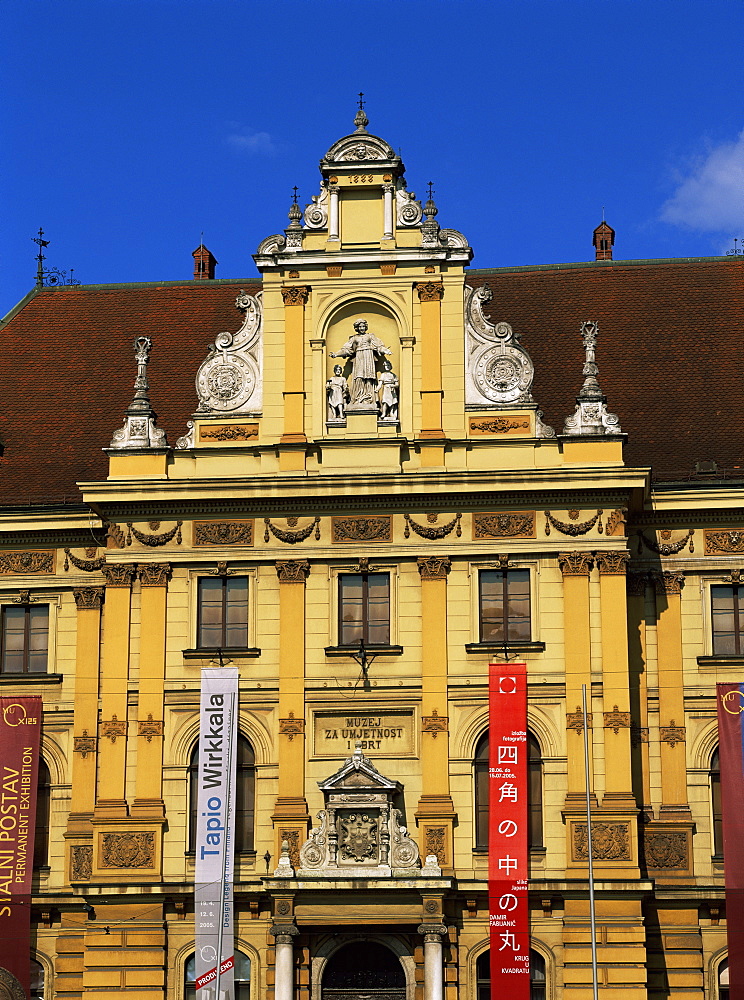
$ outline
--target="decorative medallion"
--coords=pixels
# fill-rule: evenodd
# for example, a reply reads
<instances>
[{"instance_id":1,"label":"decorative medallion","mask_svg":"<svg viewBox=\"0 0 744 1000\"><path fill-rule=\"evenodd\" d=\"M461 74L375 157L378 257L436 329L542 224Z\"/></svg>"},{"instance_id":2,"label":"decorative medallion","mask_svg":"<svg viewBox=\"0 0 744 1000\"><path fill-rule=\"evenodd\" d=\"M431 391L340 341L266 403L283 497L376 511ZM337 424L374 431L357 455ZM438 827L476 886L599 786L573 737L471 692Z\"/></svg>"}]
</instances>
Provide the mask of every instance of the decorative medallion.
<instances>
[{"instance_id":1,"label":"decorative medallion","mask_svg":"<svg viewBox=\"0 0 744 1000\"><path fill-rule=\"evenodd\" d=\"M222 442L229 441L246 441L253 437L258 437L259 431L259 425L255 424L227 424L212 427L201 425L199 432L200 440L214 440Z\"/></svg>"},{"instance_id":2,"label":"decorative medallion","mask_svg":"<svg viewBox=\"0 0 744 1000\"><path fill-rule=\"evenodd\" d=\"M279 730L280 734L288 736L290 742L292 742L295 735L304 735L305 731L305 718L296 719L293 712L291 710L287 719L279 719Z\"/></svg>"},{"instance_id":3,"label":"decorative medallion","mask_svg":"<svg viewBox=\"0 0 744 1000\"><path fill-rule=\"evenodd\" d=\"M673 748L679 743L685 743L686 739L686 728L677 726L674 719L672 719L669 727L660 727L659 732L661 742L665 742Z\"/></svg>"},{"instance_id":4,"label":"decorative medallion","mask_svg":"<svg viewBox=\"0 0 744 1000\"><path fill-rule=\"evenodd\" d=\"M583 733L583 711L578 705L576 712L566 714L567 729L572 730L578 734ZM587 725L588 729L593 729L592 716L592 712L587 712Z\"/></svg>"},{"instance_id":5,"label":"decorative medallion","mask_svg":"<svg viewBox=\"0 0 744 1000\"><path fill-rule=\"evenodd\" d=\"M591 552L574 551L576 552L565 552L559 553L558 558L560 568L564 577L569 576L588 576L591 570L593 563L593 558Z\"/></svg>"},{"instance_id":6,"label":"decorative medallion","mask_svg":"<svg viewBox=\"0 0 744 1000\"><path fill-rule=\"evenodd\" d=\"M100 847L101 845L100 868L141 869L153 869L155 865L155 832L138 832L136 833L107 833L101 834Z\"/></svg>"},{"instance_id":7,"label":"decorative medallion","mask_svg":"<svg viewBox=\"0 0 744 1000\"><path fill-rule=\"evenodd\" d=\"M720 531L704 530L705 548L705 554L738 554L744 552L744 530L737 529L735 530L724 530Z\"/></svg>"},{"instance_id":8,"label":"decorative medallion","mask_svg":"<svg viewBox=\"0 0 744 1000\"><path fill-rule=\"evenodd\" d=\"M141 563L137 566L140 582L142 587L166 587L171 573L171 565L168 563Z\"/></svg>"},{"instance_id":9,"label":"decorative medallion","mask_svg":"<svg viewBox=\"0 0 744 1000\"><path fill-rule=\"evenodd\" d=\"M629 553L625 551L609 550L611 551L598 551L594 554L597 567L601 575L625 575L627 565L630 559Z\"/></svg>"},{"instance_id":10,"label":"decorative medallion","mask_svg":"<svg viewBox=\"0 0 744 1000\"><path fill-rule=\"evenodd\" d=\"M567 535L574 537L588 533L596 524L598 533L603 533L603 527L601 519L603 511L598 509L596 513L591 519L578 523L567 523L559 520L552 515L547 509L544 513L546 518L545 531L546 536L549 536L551 532L551 526L561 533ZM571 511L568 516L571 517Z\"/></svg>"},{"instance_id":11,"label":"decorative medallion","mask_svg":"<svg viewBox=\"0 0 744 1000\"><path fill-rule=\"evenodd\" d=\"M631 841L629 823L617 823L595 822L592 826L592 858L596 861L618 861L631 859ZM572 861L583 861L588 860L588 840L586 823L574 823L573 828L573 842Z\"/></svg>"},{"instance_id":12,"label":"decorative medallion","mask_svg":"<svg viewBox=\"0 0 744 1000\"><path fill-rule=\"evenodd\" d=\"M165 545L175 538L177 546L182 544L182 536L181 529L183 522L179 520L172 529L159 533L147 534L135 528L132 522L127 522L127 530L126 545L131 547L132 541L132 536L142 544L151 547L159 547Z\"/></svg>"},{"instance_id":13,"label":"decorative medallion","mask_svg":"<svg viewBox=\"0 0 744 1000\"><path fill-rule=\"evenodd\" d=\"M234 545L253 545L253 520L223 522L211 521L195 521L193 527L193 545L198 546L217 545L221 546Z\"/></svg>"},{"instance_id":14,"label":"decorative medallion","mask_svg":"<svg viewBox=\"0 0 744 1000\"><path fill-rule=\"evenodd\" d=\"M153 715L149 713L146 721L138 721L138 735L143 736L149 744L154 736L163 736L164 730L164 726L163 721L153 720Z\"/></svg>"},{"instance_id":15,"label":"decorative medallion","mask_svg":"<svg viewBox=\"0 0 744 1000\"><path fill-rule=\"evenodd\" d=\"M688 850L688 838L685 832L671 831L654 831L650 829L644 829L644 849L647 867L651 869L664 870L685 870L689 869Z\"/></svg>"},{"instance_id":16,"label":"decorative medallion","mask_svg":"<svg viewBox=\"0 0 744 1000\"><path fill-rule=\"evenodd\" d=\"M82 559L74 555L68 547L64 549L65 554L64 571L68 573L70 563L78 569L87 572L93 572L101 569L105 561L105 555L95 558Z\"/></svg>"},{"instance_id":17,"label":"decorative medallion","mask_svg":"<svg viewBox=\"0 0 744 1000\"><path fill-rule=\"evenodd\" d=\"M411 529L418 535L429 540L438 540L446 537L455 529L456 537L461 537L462 532L460 523L462 515L458 513L452 520L443 525L435 527L423 526L418 524L406 513L404 516L405 522L404 537L409 539ZM437 514L427 514L427 521L433 517L435 523L437 518Z\"/></svg>"},{"instance_id":18,"label":"decorative medallion","mask_svg":"<svg viewBox=\"0 0 744 1000\"><path fill-rule=\"evenodd\" d=\"M613 705L613 712L604 712L604 728L613 730L616 736L621 728L631 729L631 716L629 712L620 712L617 705Z\"/></svg>"},{"instance_id":19,"label":"decorative medallion","mask_svg":"<svg viewBox=\"0 0 744 1000\"><path fill-rule=\"evenodd\" d=\"M133 564L119 563L113 564L109 563L105 563L102 570L106 578L106 586L110 588L131 587L131 585L136 573L136 566Z\"/></svg>"},{"instance_id":20,"label":"decorative medallion","mask_svg":"<svg viewBox=\"0 0 744 1000\"><path fill-rule=\"evenodd\" d=\"M73 590L73 595L78 609L100 609L104 596L104 590L101 588L85 587L87 588L77 588Z\"/></svg>"},{"instance_id":21,"label":"decorative medallion","mask_svg":"<svg viewBox=\"0 0 744 1000\"><path fill-rule=\"evenodd\" d=\"M84 728L82 736L74 737L73 744L73 748L74 752L79 753L84 760L89 753L95 753L97 741L96 737L88 735L88 730Z\"/></svg>"},{"instance_id":22,"label":"decorative medallion","mask_svg":"<svg viewBox=\"0 0 744 1000\"><path fill-rule=\"evenodd\" d=\"M431 556L418 558L418 569L422 580L446 580L451 568L451 561L449 557L439 556Z\"/></svg>"},{"instance_id":23,"label":"decorative medallion","mask_svg":"<svg viewBox=\"0 0 744 1000\"><path fill-rule=\"evenodd\" d=\"M117 715L113 713L111 721L101 721L100 730L102 736L111 740L112 744L116 742L117 737L126 735L127 729L127 724L125 720L118 720Z\"/></svg>"},{"instance_id":24,"label":"decorative medallion","mask_svg":"<svg viewBox=\"0 0 744 1000\"><path fill-rule=\"evenodd\" d=\"M317 515L310 524L302 528L293 531L282 529L272 524L270 518L264 518L265 529L264 536L264 543L270 542L270 533L279 540L285 543L294 544L301 542L310 537L314 530L316 540L320 540L320 526L321 518Z\"/></svg>"},{"instance_id":25,"label":"decorative medallion","mask_svg":"<svg viewBox=\"0 0 744 1000\"><path fill-rule=\"evenodd\" d=\"M54 550L50 551L17 551L0 553L0 574L4 575L11 574L29 574L54 573Z\"/></svg>"},{"instance_id":26,"label":"decorative medallion","mask_svg":"<svg viewBox=\"0 0 744 1000\"><path fill-rule=\"evenodd\" d=\"M535 538L535 515L534 511L515 513L474 513L473 518L473 539L513 537Z\"/></svg>"},{"instance_id":27,"label":"decorative medallion","mask_svg":"<svg viewBox=\"0 0 744 1000\"><path fill-rule=\"evenodd\" d=\"M92 845L82 845L80 846L72 846L70 853L70 877L71 881L86 881L90 880L92 873L92 865L93 849Z\"/></svg>"},{"instance_id":28,"label":"decorative medallion","mask_svg":"<svg viewBox=\"0 0 744 1000\"><path fill-rule=\"evenodd\" d=\"M530 421L523 419L515 419L508 417L495 417L487 419L475 419L471 418L469 424L470 432L476 434L506 434L513 430L517 430L521 431L530 429Z\"/></svg>"},{"instance_id":29,"label":"decorative medallion","mask_svg":"<svg viewBox=\"0 0 744 1000\"><path fill-rule=\"evenodd\" d=\"M390 515L376 515L372 516L346 517L332 517L333 542L387 542L392 540L392 520Z\"/></svg>"},{"instance_id":30,"label":"decorative medallion","mask_svg":"<svg viewBox=\"0 0 744 1000\"><path fill-rule=\"evenodd\" d=\"M432 715L428 717L422 717L422 732L430 732L435 739L440 732L444 733L448 732L448 724L449 720L447 716L439 716L437 710L433 709Z\"/></svg>"},{"instance_id":31,"label":"decorative medallion","mask_svg":"<svg viewBox=\"0 0 744 1000\"><path fill-rule=\"evenodd\" d=\"M684 550L689 545L689 549L690 553L694 553L694 544L693 540L694 530L689 528L687 532L681 539L675 542L659 542L644 535L643 531L638 530L638 555L642 554L644 546L650 550L663 556L668 556L676 554ZM659 533L664 537L666 533L662 531ZM668 532L668 538L672 534Z\"/></svg>"},{"instance_id":32,"label":"decorative medallion","mask_svg":"<svg viewBox=\"0 0 744 1000\"><path fill-rule=\"evenodd\" d=\"M280 583L287 584L304 584L310 572L310 563L306 560L287 560L285 561L277 561L275 565Z\"/></svg>"},{"instance_id":33,"label":"decorative medallion","mask_svg":"<svg viewBox=\"0 0 744 1000\"><path fill-rule=\"evenodd\" d=\"M441 867L446 864L445 854L446 836L446 827L438 826L425 826L425 855L435 855L438 863ZM428 915L437 913L439 909L438 904L433 900L429 900L425 903L424 908Z\"/></svg>"}]
</instances>

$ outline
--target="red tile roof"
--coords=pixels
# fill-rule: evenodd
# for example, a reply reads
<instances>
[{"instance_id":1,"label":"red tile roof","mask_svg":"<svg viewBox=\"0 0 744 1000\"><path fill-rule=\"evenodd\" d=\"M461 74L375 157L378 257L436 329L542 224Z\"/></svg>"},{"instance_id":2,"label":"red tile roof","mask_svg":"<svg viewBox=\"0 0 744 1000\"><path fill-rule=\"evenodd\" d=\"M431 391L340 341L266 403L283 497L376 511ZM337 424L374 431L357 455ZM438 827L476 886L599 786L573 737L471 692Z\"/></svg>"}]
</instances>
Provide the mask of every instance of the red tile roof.
<instances>
[{"instance_id":1,"label":"red tile roof","mask_svg":"<svg viewBox=\"0 0 744 1000\"><path fill-rule=\"evenodd\" d=\"M706 258L472 271L469 280L474 286L488 281L494 295L486 310L494 321L507 320L521 337L537 368L533 392L548 421L559 433L580 386L583 354L578 325L585 319L598 320L600 383L629 438L625 458L629 465L652 466L656 480L688 478L697 460L713 460L729 473L744 475L744 405L740 364L744 326L744 262L736 258ZM221 330L237 331L243 317L233 304L239 290L257 291L255 282L223 281L43 288L12 315L2 332L0 423L0 505L81 501L76 482L106 478L107 460L103 452L132 397L135 366L131 344L137 335L153 338L149 377L153 404L171 445L186 429L186 421L197 405L193 379L211 341Z\"/></svg>"}]
</instances>

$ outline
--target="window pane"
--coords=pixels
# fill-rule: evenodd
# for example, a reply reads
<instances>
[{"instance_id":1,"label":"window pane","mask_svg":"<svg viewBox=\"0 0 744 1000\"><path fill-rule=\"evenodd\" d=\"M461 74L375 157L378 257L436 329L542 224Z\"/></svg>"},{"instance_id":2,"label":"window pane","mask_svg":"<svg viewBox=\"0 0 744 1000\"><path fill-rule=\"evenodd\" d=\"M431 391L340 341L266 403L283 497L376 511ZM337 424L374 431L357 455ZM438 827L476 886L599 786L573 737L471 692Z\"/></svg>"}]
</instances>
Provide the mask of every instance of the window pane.
<instances>
[{"instance_id":1,"label":"window pane","mask_svg":"<svg viewBox=\"0 0 744 1000\"><path fill-rule=\"evenodd\" d=\"M223 579L201 579L199 583L198 612L199 626L196 646L204 648L217 648L223 645Z\"/></svg>"},{"instance_id":2,"label":"window pane","mask_svg":"<svg viewBox=\"0 0 744 1000\"><path fill-rule=\"evenodd\" d=\"M508 604L508 638L513 641L529 641L530 635L529 572L525 570L516 570L507 572Z\"/></svg>"},{"instance_id":3,"label":"window pane","mask_svg":"<svg viewBox=\"0 0 744 1000\"><path fill-rule=\"evenodd\" d=\"M352 575L344 575L339 578L340 643L344 645L358 643L363 636L363 579L361 573Z\"/></svg>"},{"instance_id":4,"label":"window pane","mask_svg":"<svg viewBox=\"0 0 744 1000\"><path fill-rule=\"evenodd\" d=\"M45 672L47 668L49 606L41 606L29 608L29 645L28 668L29 672Z\"/></svg>"},{"instance_id":5,"label":"window pane","mask_svg":"<svg viewBox=\"0 0 744 1000\"><path fill-rule=\"evenodd\" d=\"M244 577L238 577L227 580L226 609L226 645L230 647L246 647L248 643L248 579Z\"/></svg>"},{"instance_id":6,"label":"window pane","mask_svg":"<svg viewBox=\"0 0 744 1000\"><path fill-rule=\"evenodd\" d=\"M480 638L481 642L502 642L504 638L504 609L503 605L504 583L504 574L500 571L481 571L480 576Z\"/></svg>"},{"instance_id":7,"label":"window pane","mask_svg":"<svg viewBox=\"0 0 744 1000\"><path fill-rule=\"evenodd\" d=\"M390 641L389 618L389 574L369 574L367 592L368 596L367 609L367 639L368 643L386 644Z\"/></svg>"},{"instance_id":8,"label":"window pane","mask_svg":"<svg viewBox=\"0 0 744 1000\"><path fill-rule=\"evenodd\" d=\"M2 637L3 653L3 659L2 668L4 672L23 672L23 658L25 634L25 608L7 607L3 610L3 633Z\"/></svg>"},{"instance_id":9,"label":"window pane","mask_svg":"<svg viewBox=\"0 0 744 1000\"><path fill-rule=\"evenodd\" d=\"M712 586L711 591L712 623L713 637L713 653L719 655L727 655L734 654L740 651L740 644L738 640L741 633L739 621L735 620L735 606L734 597L736 588L732 586Z\"/></svg>"}]
</instances>

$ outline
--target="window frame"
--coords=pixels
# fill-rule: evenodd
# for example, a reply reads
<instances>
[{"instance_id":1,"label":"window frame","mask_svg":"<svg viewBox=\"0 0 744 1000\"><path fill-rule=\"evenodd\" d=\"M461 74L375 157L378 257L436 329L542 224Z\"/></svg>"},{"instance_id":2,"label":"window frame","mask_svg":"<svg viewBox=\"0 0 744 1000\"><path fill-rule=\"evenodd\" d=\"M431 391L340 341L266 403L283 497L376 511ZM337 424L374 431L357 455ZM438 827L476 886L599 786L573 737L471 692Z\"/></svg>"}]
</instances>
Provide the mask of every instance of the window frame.
<instances>
[{"instance_id":1,"label":"window frame","mask_svg":"<svg viewBox=\"0 0 744 1000\"><path fill-rule=\"evenodd\" d=\"M256 624L258 620L257 605L257 567L236 566L227 577L220 577L216 574L207 572L203 569L194 570L190 573L189 586L189 634L194 642L192 648L182 650L186 659L213 659L219 647L202 647L198 645L200 625L200 580L223 579L247 578L248 583L247 606L247 645L239 647L220 647L233 656L245 655L254 657L260 655L261 650L255 647Z\"/></svg>"},{"instance_id":2,"label":"window frame","mask_svg":"<svg viewBox=\"0 0 744 1000\"><path fill-rule=\"evenodd\" d=\"M540 619L540 564L538 560L521 559L506 566L507 571L528 571L530 640L507 640L507 647L526 652L540 652L545 650L545 643L541 641L539 625ZM471 626L470 631L473 641L465 645L466 652L472 654L485 653L504 648L504 642L498 641L482 640L481 621L481 571L500 571L501 567L488 560L479 560L469 563L471 614Z\"/></svg>"},{"instance_id":3,"label":"window frame","mask_svg":"<svg viewBox=\"0 0 744 1000\"><path fill-rule=\"evenodd\" d=\"M329 581L330 591L328 633L332 644L325 649L326 656L349 656L349 651L358 650L358 641L350 645L341 643L341 602L340 597L341 585L340 580L341 576L359 575L359 564L346 564L329 568ZM388 593L389 627L389 642L381 645L364 643L366 648L378 650L391 655L403 654L403 648L398 645L398 624L397 617L399 577L399 564L387 562L383 563L376 563L367 570L368 573L383 573L388 575L389 581Z\"/></svg>"},{"instance_id":4,"label":"window frame","mask_svg":"<svg viewBox=\"0 0 744 1000\"><path fill-rule=\"evenodd\" d=\"M531 642L533 621L531 596L532 590L532 582L529 569L521 567L491 568L481 567L478 572L478 642L485 645L508 645L514 643ZM509 636L509 625L512 620L508 614L509 592L509 578L511 574L514 582L516 573L526 576L528 592L527 596L528 606L527 620L530 634L525 638L514 638ZM504 634L503 640L484 638L484 626L485 622L484 607L484 578L486 574L500 574L502 586L496 590L501 590L502 609L505 611L501 618Z\"/></svg>"},{"instance_id":5,"label":"window frame","mask_svg":"<svg viewBox=\"0 0 744 1000\"><path fill-rule=\"evenodd\" d=\"M711 580L708 584L708 597L707 606L710 624L710 643L711 655L718 657L744 658L744 627L739 628L739 614L744 615L744 584L738 584L723 580ZM730 652L724 652L716 649L716 640L715 617L713 606L714 588L726 588L732 591L733 604L732 613L734 629L734 640L735 650Z\"/></svg>"},{"instance_id":6,"label":"window frame","mask_svg":"<svg viewBox=\"0 0 744 1000\"><path fill-rule=\"evenodd\" d=\"M721 748L717 745L711 754L709 772L709 804L710 812L712 857L717 861L722 861L724 857L723 840L720 761L719 752Z\"/></svg>"},{"instance_id":7,"label":"window frame","mask_svg":"<svg viewBox=\"0 0 744 1000\"><path fill-rule=\"evenodd\" d=\"M530 943L529 979L530 993L530 1000L548 1000L550 992L549 987L549 963L547 958ZM490 959L490 946L487 946L476 958L473 968L473 977L474 989L472 993L476 1000L481 1000L481 996L486 1000L490 1000L491 992ZM533 954L542 964L541 972L542 979L532 975L537 964L533 959ZM487 978L482 974L484 965L488 972ZM540 987L539 991L534 987Z\"/></svg>"},{"instance_id":8,"label":"window frame","mask_svg":"<svg viewBox=\"0 0 744 1000\"><path fill-rule=\"evenodd\" d=\"M5 601L0 604L0 678L26 679L42 678L51 674L50 665L53 661L52 624L52 609L54 601L45 597L22 602L18 601ZM4 670L5 660L6 627L7 611L24 611L24 634L22 670L18 671L8 671ZM41 671L33 671L29 670L31 626L31 612L46 608L47 617L46 626L46 654L45 669Z\"/></svg>"},{"instance_id":9,"label":"window frame","mask_svg":"<svg viewBox=\"0 0 744 1000\"><path fill-rule=\"evenodd\" d=\"M237 988L235 992L235 1000L246 1000L244 991L240 988L247 985L248 999L252 991L252 983L254 976L254 959L241 948L236 946L235 951L235 956L239 955L248 961L249 967L249 979L245 979L235 980ZM195 996L196 992L193 985L194 981L187 981L187 975L188 967L191 961L195 959L195 950L193 951L188 951L183 962L183 969L181 979L181 994L184 1000L192 1000ZM237 960L235 965L238 965Z\"/></svg>"},{"instance_id":10,"label":"window frame","mask_svg":"<svg viewBox=\"0 0 744 1000\"><path fill-rule=\"evenodd\" d=\"M390 573L385 570L372 569L354 572L345 571L338 573L337 586L338 590L337 605L337 625L338 645L349 648L359 646L360 639L353 640L348 642L343 642L343 632L345 624L343 617L345 602L342 592L344 581L361 576L362 588L361 609L361 640L366 648L371 648L377 646L387 647L391 645L391 586ZM369 584L370 577L385 577L387 582L387 642L369 642L370 624L370 607Z\"/></svg>"}]
</instances>

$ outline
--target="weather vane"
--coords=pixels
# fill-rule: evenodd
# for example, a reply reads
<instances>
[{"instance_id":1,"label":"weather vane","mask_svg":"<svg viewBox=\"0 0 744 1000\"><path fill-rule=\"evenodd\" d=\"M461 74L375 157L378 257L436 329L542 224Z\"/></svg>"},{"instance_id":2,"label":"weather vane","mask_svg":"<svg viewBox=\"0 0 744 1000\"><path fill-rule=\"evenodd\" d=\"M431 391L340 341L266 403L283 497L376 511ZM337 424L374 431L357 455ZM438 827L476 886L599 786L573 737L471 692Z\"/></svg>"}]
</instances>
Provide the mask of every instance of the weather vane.
<instances>
[{"instance_id":1,"label":"weather vane","mask_svg":"<svg viewBox=\"0 0 744 1000\"><path fill-rule=\"evenodd\" d=\"M42 249L49 245L50 241L43 239L44 231L40 226L37 236L32 238L39 248L39 252L36 258L37 264L36 283L37 287L64 285L79 285L80 281L74 278L74 268L70 269L69 274L57 268L45 269L44 264L45 256Z\"/></svg>"}]
</instances>

